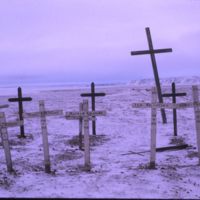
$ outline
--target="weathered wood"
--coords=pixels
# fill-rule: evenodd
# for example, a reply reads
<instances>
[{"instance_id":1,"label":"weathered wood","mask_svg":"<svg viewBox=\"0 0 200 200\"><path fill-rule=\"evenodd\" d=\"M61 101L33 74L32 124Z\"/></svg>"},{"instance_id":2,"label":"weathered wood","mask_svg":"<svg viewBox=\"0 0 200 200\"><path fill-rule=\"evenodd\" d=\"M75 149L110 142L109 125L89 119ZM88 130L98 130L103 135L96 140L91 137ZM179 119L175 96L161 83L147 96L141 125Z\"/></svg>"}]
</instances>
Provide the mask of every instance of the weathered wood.
<instances>
[{"instance_id":1,"label":"weathered wood","mask_svg":"<svg viewBox=\"0 0 200 200\"><path fill-rule=\"evenodd\" d=\"M149 103L133 103L132 106L134 108L153 108L151 107L162 108L171 109L175 108L178 109L191 108L195 106L200 106L200 102L188 102L184 103L175 103L177 104L171 103L153 103L155 104Z\"/></svg>"},{"instance_id":2,"label":"weathered wood","mask_svg":"<svg viewBox=\"0 0 200 200\"><path fill-rule=\"evenodd\" d=\"M187 144L182 144L184 145L180 145L172 146L162 147L156 148L156 152L161 152L169 150L181 150L186 148L190 146Z\"/></svg>"},{"instance_id":3,"label":"weathered wood","mask_svg":"<svg viewBox=\"0 0 200 200\"><path fill-rule=\"evenodd\" d=\"M165 53L172 52L172 49L171 48L167 48L165 49L155 49L151 50L137 51L131 51L131 55L141 55L150 54L161 53Z\"/></svg>"},{"instance_id":4,"label":"weathered wood","mask_svg":"<svg viewBox=\"0 0 200 200\"><path fill-rule=\"evenodd\" d=\"M195 122L196 129L197 141L198 154L199 162L199 166L200 164L200 107L198 106L194 106ZM192 86L193 98L194 103L198 103L199 101L199 96L198 87L196 86Z\"/></svg>"},{"instance_id":5,"label":"weathered wood","mask_svg":"<svg viewBox=\"0 0 200 200\"><path fill-rule=\"evenodd\" d=\"M44 111L43 114L48 116L52 116L61 115L63 114L63 111L61 110L53 110L51 111ZM39 112L33 112L31 113L23 113L23 117L25 118L40 117L41 113Z\"/></svg>"},{"instance_id":6,"label":"weathered wood","mask_svg":"<svg viewBox=\"0 0 200 200\"><path fill-rule=\"evenodd\" d=\"M10 174L13 170L11 155L10 148L8 137L7 129L5 125L2 126L2 124L6 124L5 114L2 111L0 114L0 129L2 142L4 150L6 161L7 166L7 170Z\"/></svg>"},{"instance_id":7,"label":"weathered wood","mask_svg":"<svg viewBox=\"0 0 200 200\"><path fill-rule=\"evenodd\" d=\"M8 108L10 106L7 104L3 105L0 105L0 109L4 108Z\"/></svg>"},{"instance_id":8,"label":"weathered wood","mask_svg":"<svg viewBox=\"0 0 200 200\"><path fill-rule=\"evenodd\" d=\"M163 97L172 97L172 103L176 103L176 97L179 96L186 96L186 93L176 93L176 89L174 81L172 84L172 93L170 93L162 94ZM175 107L173 110L173 116L174 132L174 136L177 136L177 131L178 133L177 128L177 112Z\"/></svg>"},{"instance_id":9,"label":"weathered wood","mask_svg":"<svg viewBox=\"0 0 200 200\"><path fill-rule=\"evenodd\" d=\"M22 91L21 87L18 87L18 98L9 98L8 101L11 102L18 102L19 116L20 121L23 121L23 102L26 101L30 101L33 99L30 97L22 97ZM23 138L27 137L25 135L24 129L24 125L21 125L20 128L20 135L19 137Z\"/></svg>"},{"instance_id":10,"label":"weathered wood","mask_svg":"<svg viewBox=\"0 0 200 200\"><path fill-rule=\"evenodd\" d=\"M92 111L95 111L95 97L104 96L107 94L103 93L95 93L95 85L93 81L91 84L91 93L84 93L80 95L83 97L91 97L92 109ZM93 135L96 135L96 121L93 120L92 123L92 131Z\"/></svg>"},{"instance_id":11,"label":"weathered wood","mask_svg":"<svg viewBox=\"0 0 200 200\"><path fill-rule=\"evenodd\" d=\"M41 123L42 137L43 144L44 156L45 171L46 173L50 173L51 171L50 162L49 147L48 140L47 125L46 120L45 107L44 102L45 101L41 100L39 102L39 109L41 118L39 119L41 119Z\"/></svg>"},{"instance_id":12,"label":"weathered wood","mask_svg":"<svg viewBox=\"0 0 200 200\"><path fill-rule=\"evenodd\" d=\"M83 117L83 121L84 137L84 149L85 155L84 153L85 161L85 169L86 171L90 171L91 167L90 156L90 146L89 131L89 121L87 115L84 115ZM83 110L86 114L88 111L88 102L87 100L83 100Z\"/></svg>"},{"instance_id":13,"label":"weathered wood","mask_svg":"<svg viewBox=\"0 0 200 200\"><path fill-rule=\"evenodd\" d=\"M82 145L82 141L83 133L82 134L83 130L83 120L81 116L79 119L79 149L82 150L83 149ZM80 103L79 106L79 111L82 112L83 110L83 103Z\"/></svg>"},{"instance_id":14,"label":"weathered wood","mask_svg":"<svg viewBox=\"0 0 200 200\"><path fill-rule=\"evenodd\" d=\"M147 28L145 28L148 42L149 50L147 51L133 51L132 50L131 55L135 55L150 54L151 58L152 65L153 69L154 77L156 85L158 98L159 99L159 103L163 103L163 99L162 94L160 83L157 67L155 55L155 53L161 53L172 52L172 50L171 48L163 49L156 49L156 51L153 47L153 44L150 32L150 30L147 26ZM161 110L161 112L163 123L167 123L167 120L165 111L162 107Z\"/></svg>"},{"instance_id":15,"label":"weathered wood","mask_svg":"<svg viewBox=\"0 0 200 200\"><path fill-rule=\"evenodd\" d=\"M183 145L168 146L164 147L160 147L156 148L156 152L160 152L172 150L182 150L186 148L187 148L191 147L190 148L192 147L187 144L181 144ZM123 154L120 155L124 155L137 154L143 156L143 152L144 153L150 152L150 150L145 150L147 151L135 152L131 151L127 153Z\"/></svg>"},{"instance_id":16,"label":"weathered wood","mask_svg":"<svg viewBox=\"0 0 200 200\"><path fill-rule=\"evenodd\" d=\"M154 169L155 168L156 160L156 135L157 127L156 123L157 119L157 112L155 107L152 107L151 110L151 145L150 162L150 168ZM154 86L152 89L152 103L156 103L156 89Z\"/></svg>"}]
</instances>

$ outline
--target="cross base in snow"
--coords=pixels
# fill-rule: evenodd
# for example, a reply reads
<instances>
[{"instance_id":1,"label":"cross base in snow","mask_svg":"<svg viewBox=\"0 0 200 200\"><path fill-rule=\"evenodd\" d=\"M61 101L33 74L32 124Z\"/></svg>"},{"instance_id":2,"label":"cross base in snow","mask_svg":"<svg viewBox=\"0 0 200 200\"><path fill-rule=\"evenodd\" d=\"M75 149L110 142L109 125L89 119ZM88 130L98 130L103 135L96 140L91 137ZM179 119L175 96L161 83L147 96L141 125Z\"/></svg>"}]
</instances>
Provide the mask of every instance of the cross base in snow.
<instances>
[{"instance_id":1,"label":"cross base in snow","mask_svg":"<svg viewBox=\"0 0 200 200\"><path fill-rule=\"evenodd\" d=\"M155 168L156 154L156 131L157 111L158 108L173 109L192 108L193 106L194 110L195 120L197 139L198 154L199 164L200 166L200 105L199 98L198 87L196 86L192 86L193 98L193 102L181 103L176 103L178 104L172 103L157 103L156 100L156 89L154 86L152 89L152 103L133 103L132 106L134 108L151 108L151 144L150 163L150 168Z\"/></svg>"}]
</instances>

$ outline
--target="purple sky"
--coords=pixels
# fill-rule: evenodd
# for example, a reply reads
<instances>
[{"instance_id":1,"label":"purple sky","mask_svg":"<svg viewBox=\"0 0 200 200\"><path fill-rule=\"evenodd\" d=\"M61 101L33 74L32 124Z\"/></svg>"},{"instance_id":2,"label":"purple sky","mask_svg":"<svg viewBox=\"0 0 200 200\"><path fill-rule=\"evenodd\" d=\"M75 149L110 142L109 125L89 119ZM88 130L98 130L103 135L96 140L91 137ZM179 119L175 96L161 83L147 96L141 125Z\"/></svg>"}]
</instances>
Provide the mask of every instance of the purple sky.
<instances>
[{"instance_id":1,"label":"purple sky","mask_svg":"<svg viewBox=\"0 0 200 200\"><path fill-rule=\"evenodd\" d=\"M130 51L135 50L145 50L148 48L145 30L145 27L150 27L154 48L172 48L174 52L170 53L160 54L156 56L160 77L200 75L200 0L194 0L87 0L0 0L0 64L1 68L0 79L10 82L12 76L12 81L20 79L25 82L34 80L37 81L63 81L70 82L93 81L106 81L129 80L141 78L151 78L153 75L150 56L130 56Z\"/></svg>"}]
</instances>

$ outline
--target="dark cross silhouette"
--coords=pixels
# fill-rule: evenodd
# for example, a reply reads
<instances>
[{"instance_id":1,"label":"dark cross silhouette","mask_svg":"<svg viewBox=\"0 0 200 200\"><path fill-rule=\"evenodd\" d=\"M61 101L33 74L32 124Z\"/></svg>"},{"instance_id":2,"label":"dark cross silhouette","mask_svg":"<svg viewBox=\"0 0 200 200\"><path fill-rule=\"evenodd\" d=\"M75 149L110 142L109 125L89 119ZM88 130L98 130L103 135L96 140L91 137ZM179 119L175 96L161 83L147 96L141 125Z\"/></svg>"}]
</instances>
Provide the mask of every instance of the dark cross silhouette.
<instances>
[{"instance_id":1,"label":"dark cross silhouette","mask_svg":"<svg viewBox=\"0 0 200 200\"><path fill-rule=\"evenodd\" d=\"M23 121L23 101L30 101L33 99L29 97L22 97L22 91L21 87L18 87L18 98L9 98L8 101L11 102L18 102L19 112L19 120L22 121ZM20 136L18 137L24 138L26 137L24 131L24 125L20 125Z\"/></svg>"},{"instance_id":2,"label":"dark cross silhouette","mask_svg":"<svg viewBox=\"0 0 200 200\"><path fill-rule=\"evenodd\" d=\"M163 49L155 49L154 50L152 41L151 37L150 30L147 26L147 28L145 28L148 42L149 50L139 51L133 51L132 50L131 55L139 55L150 54L151 58L152 65L153 67L153 71L156 84L157 91L158 97L160 103L163 103L163 101L161 89L159 77L157 67L155 55L157 53L163 53L172 52L172 50L171 48ZM164 108L162 108L161 111L162 119L163 123L167 123L166 113L165 112Z\"/></svg>"},{"instance_id":3,"label":"dark cross silhouette","mask_svg":"<svg viewBox=\"0 0 200 200\"><path fill-rule=\"evenodd\" d=\"M179 96L186 96L186 93L176 93L176 89L174 81L172 84L172 93L162 94L163 97L172 97L172 103L176 103L176 97ZM177 112L175 107L173 110L173 115L174 131L174 136L177 136Z\"/></svg>"},{"instance_id":4,"label":"dark cross silhouette","mask_svg":"<svg viewBox=\"0 0 200 200\"><path fill-rule=\"evenodd\" d=\"M93 81L91 84L91 93L84 93L80 95L83 97L91 97L92 109L92 111L95 111L95 97L104 96L107 94L103 93L95 93L95 85ZM94 121L96 120L92 121L92 129L93 135L96 135L96 121Z\"/></svg>"}]
</instances>

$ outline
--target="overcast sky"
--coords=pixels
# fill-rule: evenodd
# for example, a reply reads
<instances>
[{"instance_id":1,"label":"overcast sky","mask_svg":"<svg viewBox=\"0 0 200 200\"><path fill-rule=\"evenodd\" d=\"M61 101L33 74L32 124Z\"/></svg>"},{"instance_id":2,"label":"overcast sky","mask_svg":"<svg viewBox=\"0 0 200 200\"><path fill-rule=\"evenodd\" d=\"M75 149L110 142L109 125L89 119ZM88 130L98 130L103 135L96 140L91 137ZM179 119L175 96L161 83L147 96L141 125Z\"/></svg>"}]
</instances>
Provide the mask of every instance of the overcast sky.
<instances>
[{"instance_id":1,"label":"overcast sky","mask_svg":"<svg viewBox=\"0 0 200 200\"><path fill-rule=\"evenodd\" d=\"M141 78L149 78L153 77L150 55L134 56L130 56L130 51L137 50L147 50L148 48L145 27L150 27L154 48L172 48L174 52L170 53L157 54L156 57L160 77L185 76L200 75L200 0L88 0L0 0L0 79L8 81L20 79L25 82L32 80L77 82L88 81L115 81L119 80L123 81Z\"/></svg>"}]
</instances>

